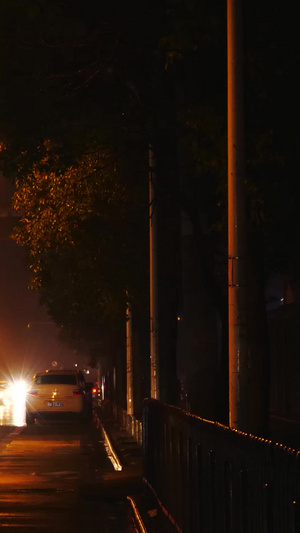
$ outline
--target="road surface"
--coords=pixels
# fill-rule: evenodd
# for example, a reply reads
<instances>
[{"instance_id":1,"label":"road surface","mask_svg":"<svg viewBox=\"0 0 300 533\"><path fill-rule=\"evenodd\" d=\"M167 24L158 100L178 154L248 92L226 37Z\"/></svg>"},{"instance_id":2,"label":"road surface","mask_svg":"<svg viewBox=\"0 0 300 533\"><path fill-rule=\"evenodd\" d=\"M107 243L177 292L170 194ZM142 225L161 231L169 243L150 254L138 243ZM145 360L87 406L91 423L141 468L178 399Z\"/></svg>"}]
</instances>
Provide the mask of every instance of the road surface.
<instances>
[{"instance_id":1,"label":"road surface","mask_svg":"<svg viewBox=\"0 0 300 533\"><path fill-rule=\"evenodd\" d=\"M73 420L44 421L28 427L23 423L18 426L5 424L13 419L13 406L5 410L1 405L0 410L0 475L0 526L10 532L21 532L64 533L71 532L132 533L136 532L130 508L123 491L106 491L107 479L116 474L107 456L100 431L93 422L83 425ZM20 422L23 415L19 414L16 420Z\"/></svg>"}]
</instances>

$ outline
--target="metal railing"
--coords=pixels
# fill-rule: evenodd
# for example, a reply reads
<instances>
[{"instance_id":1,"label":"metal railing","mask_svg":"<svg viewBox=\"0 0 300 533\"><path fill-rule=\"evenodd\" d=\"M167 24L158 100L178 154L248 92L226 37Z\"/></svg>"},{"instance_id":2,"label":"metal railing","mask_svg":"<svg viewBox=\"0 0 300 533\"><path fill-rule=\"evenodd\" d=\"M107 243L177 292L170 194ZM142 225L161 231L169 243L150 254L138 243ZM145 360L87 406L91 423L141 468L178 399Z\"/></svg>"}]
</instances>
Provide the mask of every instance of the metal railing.
<instances>
[{"instance_id":1,"label":"metal railing","mask_svg":"<svg viewBox=\"0 0 300 533\"><path fill-rule=\"evenodd\" d=\"M127 413L127 411L114 403L107 400L104 402L102 402L102 409L107 412L110 412L114 419L117 420L120 425L126 432L130 436L135 440L135 442L142 446L142 421Z\"/></svg>"},{"instance_id":2,"label":"metal railing","mask_svg":"<svg viewBox=\"0 0 300 533\"><path fill-rule=\"evenodd\" d=\"M217 423L206 420L155 400L144 400L143 427L144 481L154 493L162 508L173 522L178 531L188 533L300 533L300 454L295 450L255 436L236 431Z\"/></svg>"}]
</instances>

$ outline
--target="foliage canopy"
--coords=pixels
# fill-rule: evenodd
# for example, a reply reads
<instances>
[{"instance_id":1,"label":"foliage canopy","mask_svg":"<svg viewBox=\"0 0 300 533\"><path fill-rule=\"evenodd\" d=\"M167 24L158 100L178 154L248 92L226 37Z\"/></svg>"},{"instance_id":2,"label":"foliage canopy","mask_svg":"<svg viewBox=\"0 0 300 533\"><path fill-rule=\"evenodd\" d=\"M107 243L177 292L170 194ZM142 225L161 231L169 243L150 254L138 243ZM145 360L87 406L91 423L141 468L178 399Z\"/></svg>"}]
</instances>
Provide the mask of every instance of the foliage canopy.
<instances>
[{"instance_id":1,"label":"foliage canopy","mask_svg":"<svg viewBox=\"0 0 300 533\"><path fill-rule=\"evenodd\" d=\"M28 248L31 270L33 274L31 285L40 292L55 320L77 337L91 340L103 335L103 329L116 330L124 321L126 298L126 290L134 297L140 287L136 276L134 286L132 272L135 261L142 265L138 230L135 235L132 231L132 224L138 222L140 215L130 206L135 194L122 182L121 169L117 167L112 152L104 149L87 154L76 163L63 171L49 169L49 145L46 144L44 157L22 181L16 180L16 191L13 198L14 208L23 214L19 224L15 229L13 237L19 245Z\"/></svg>"},{"instance_id":2,"label":"foliage canopy","mask_svg":"<svg viewBox=\"0 0 300 533\"><path fill-rule=\"evenodd\" d=\"M147 267L147 144L150 138L157 142L158 170L158 195L165 211L163 222L169 223L171 206L177 214L183 209L191 220L201 262L205 264L212 291L219 287L226 293L226 225L227 203L226 90L226 1L171 0L157 3L133 0L125 3L119 0L100 5L90 1L2 0L0 8L0 73L1 167L7 177L16 180L15 206L24 212L24 217L15 234L17 241L29 249L34 281L58 321L77 331L80 323L88 324L87 309L92 317L121 316L127 286L134 297L141 293ZM297 283L299 262L298 245L299 223L296 188L299 162L295 156L299 151L297 70L298 56L297 34L288 14L255 0L244 2L245 57L245 105L247 217L254 240L259 237L264 243L263 267L266 277L272 269L282 270ZM87 295L95 295L95 302L88 301Z\"/></svg>"}]
</instances>

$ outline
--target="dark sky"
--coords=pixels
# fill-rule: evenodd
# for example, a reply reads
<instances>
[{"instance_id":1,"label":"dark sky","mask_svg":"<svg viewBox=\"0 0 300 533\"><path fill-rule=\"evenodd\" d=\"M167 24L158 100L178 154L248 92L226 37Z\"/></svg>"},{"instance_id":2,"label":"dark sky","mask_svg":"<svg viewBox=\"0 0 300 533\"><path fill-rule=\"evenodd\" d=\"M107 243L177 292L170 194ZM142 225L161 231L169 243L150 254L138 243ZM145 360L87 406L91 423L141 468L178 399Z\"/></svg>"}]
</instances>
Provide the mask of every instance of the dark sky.
<instances>
[{"instance_id":1,"label":"dark sky","mask_svg":"<svg viewBox=\"0 0 300 533\"><path fill-rule=\"evenodd\" d=\"M59 330L51 320L45 309L40 306L37 293L27 289L29 273L25 266L24 250L8 237L17 220L13 215L10 204L12 186L0 173L0 376L8 374L15 376L22 374L31 376L37 371L52 367L52 361L56 361L60 365L68 367L76 363L76 356L58 337Z\"/></svg>"}]
</instances>

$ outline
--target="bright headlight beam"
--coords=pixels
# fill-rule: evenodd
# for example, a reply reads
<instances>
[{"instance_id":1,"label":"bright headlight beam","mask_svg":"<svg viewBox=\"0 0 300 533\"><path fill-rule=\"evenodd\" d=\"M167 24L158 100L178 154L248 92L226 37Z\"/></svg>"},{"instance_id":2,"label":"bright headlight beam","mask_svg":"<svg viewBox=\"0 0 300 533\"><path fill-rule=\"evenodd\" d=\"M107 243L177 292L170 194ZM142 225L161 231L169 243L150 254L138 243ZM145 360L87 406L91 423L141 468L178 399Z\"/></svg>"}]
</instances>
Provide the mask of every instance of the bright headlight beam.
<instances>
[{"instance_id":1,"label":"bright headlight beam","mask_svg":"<svg viewBox=\"0 0 300 533\"><path fill-rule=\"evenodd\" d=\"M26 392L28 387L27 383L23 380L19 380L17 381L11 382L9 386L9 392L14 396L12 397L16 400L20 400L21 401L25 399Z\"/></svg>"}]
</instances>

